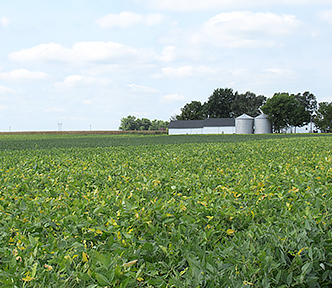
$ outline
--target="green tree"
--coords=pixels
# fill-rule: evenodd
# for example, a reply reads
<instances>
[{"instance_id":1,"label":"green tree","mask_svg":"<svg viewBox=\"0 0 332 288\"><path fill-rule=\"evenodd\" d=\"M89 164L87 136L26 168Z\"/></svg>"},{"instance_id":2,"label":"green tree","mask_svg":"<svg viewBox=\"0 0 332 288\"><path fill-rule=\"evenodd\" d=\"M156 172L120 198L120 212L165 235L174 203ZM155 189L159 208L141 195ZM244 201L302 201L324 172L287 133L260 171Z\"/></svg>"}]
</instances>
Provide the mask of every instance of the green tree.
<instances>
[{"instance_id":1,"label":"green tree","mask_svg":"<svg viewBox=\"0 0 332 288\"><path fill-rule=\"evenodd\" d=\"M302 94L298 93L295 97L298 102L299 102L300 108L296 109L300 112L299 113L295 120L299 123L294 122L297 124L293 126L298 126L300 127L309 123L313 121L314 114L317 110L317 103L316 96L308 91L307 91ZM299 111L301 109L303 110ZM303 109L305 110L304 112Z\"/></svg>"},{"instance_id":2,"label":"green tree","mask_svg":"<svg viewBox=\"0 0 332 288\"><path fill-rule=\"evenodd\" d=\"M295 97L300 103L301 105L305 107L305 110L309 112L310 116L314 116L313 115L317 110L317 103L316 96L308 91L307 91L302 94L298 93Z\"/></svg>"},{"instance_id":3,"label":"green tree","mask_svg":"<svg viewBox=\"0 0 332 288\"><path fill-rule=\"evenodd\" d=\"M151 122L150 120L146 118L141 118L143 119L137 119L136 122L137 120L137 125L139 128L139 130L145 130L143 131L149 130L149 129L151 126Z\"/></svg>"},{"instance_id":4,"label":"green tree","mask_svg":"<svg viewBox=\"0 0 332 288\"><path fill-rule=\"evenodd\" d=\"M305 92L303 95L299 94L296 95L287 93L275 93L273 97L267 100L265 105L261 108L264 113L267 114L274 128L275 132L280 132L284 128L293 126L294 127L301 127L309 123L311 118L311 114L315 109L315 97L313 94Z\"/></svg>"},{"instance_id":5,"label":"green tree","mask_svg":"<svg viewBox=\"0 0 332 288\"><path fill-rule=\"evenodd\" d=\"M310 121L310 113L304 109L306 108L300 104L298 100L293 96L295 95L291 95L291 97L294 97L293 109L291 113L290 114L289 125L295 127L295 133L296 131L296 127L301 127L309 123Z\"/></svg>"},{"instance_id":6,"label":"green tree","mask_svg":"<svg viewBox=\"0 0 332 288\"><path fill-rule=\"evenodd\" d=\"M332 130L332 101L331 103L325 102L321 102L320 104L319 102L319 107L316 114L313 119L314 122L317 127L323 132L331 132Z\"/></svg>"},{"instance_id":7,"label":"green tree","mask_svg":"<svg viewBox=\"0 0 332 288\"><path fill-rule=\"evenodd\" d=\"M237 117L243 114L244 113L253 117L255 117L261 114L260 109L260 107L266 103L266 97L261 95L257 96L256 95L255 93L249 91L243 94L238 94L236 91L234 100L231 105L231 113L232 117Z\"/></svg>"},{"instance_id":8,"label":"green tree","mask_svg":"<svg viewBox=\"0 0 332 288\"><path fill-rule=\"evenodd\" d=\"M204 108L206 116L210 118L227 118L232 117L232 109L231 107L233 102L235 98L235 95L232 88L219 88L214 90L213 94L209 97L208 101L204 104Z\"/></svg>"},{"instance_id":9,"label":"green tree","mask_svg":"<svg viewBox=\"0 0 332 288\"><path fill-rule=\"evenodd\" d=\"M149 130L161 130L159 129L164 128L166 129L168 127L169 123L168 121L164 121L155 119L156 120L151 121L151 127L150 125Z\"/></svg>"},{"instance_id":10,"label":"green tree","mask_svg":"<svg viewBox=\"0 0 332 288\"><path fill-rule=\"evenodd\" d=\"M273 97L268 99L265 104L261 109L268 117L273 127L274 131L280 133L282 129L290 126L293 116L294 118L293 112L295 105L296 107L296 102L295 97L290 95L287 93L275 93Z\"/></svg>"},{"instance_id":11,"label":"green tree","mask_svg":"<svg viewBox=\"0 0 332 288\"><path fill-rule=\"evenodd\" d=\"M176 117L177 120L198 120L205 119L206 117L204 111L204 105L199 101L192 101L192 102L185 104L185 106L184 107L179 110L181 110L181 114L177 116Z\"/></svg>"},{"instance_id":12,"label":"green tree","mask_svg":"<svg viewBox=\"0 0 332 288\"><path fill-rule=\"evenodd\" d=\"M127 131L134 130L138 130L139 127L137 122L137 118L135 116L129 115L130 116L124 117L121 119L121 123L119 129L120 130Z\"/></svg>"},{"instance_id":13,"label":"green tree","mask_svg":"<svg viewBox=\"0 0 332 288\"><path fill-rule=\"evenodd\" d=\"M156 119L152 121L150 119L146 118L137 118L134 116L130 115L122 118L119 130L127 131L134 130L140 130L144 131L151 130L158 130L161 128L167 128L170 122L166 121L158 120Z\"/></svg>"}]
</instances>

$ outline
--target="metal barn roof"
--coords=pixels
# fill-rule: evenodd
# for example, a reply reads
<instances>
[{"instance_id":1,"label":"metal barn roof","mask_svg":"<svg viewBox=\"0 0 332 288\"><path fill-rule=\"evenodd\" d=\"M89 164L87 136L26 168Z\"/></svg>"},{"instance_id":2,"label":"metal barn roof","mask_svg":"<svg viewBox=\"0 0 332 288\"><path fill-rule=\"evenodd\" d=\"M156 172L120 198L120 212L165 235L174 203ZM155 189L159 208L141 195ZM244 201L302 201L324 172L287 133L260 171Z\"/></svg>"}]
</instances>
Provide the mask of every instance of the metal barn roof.
<instances>
[{"instance_id":1,"label":"metal barn roof","mask_svg":"<svg viewBox=\"0 0 332 288\"><path fill-rule=\"evenodd\" d=\"M185 120L171 121L168 127L170 130L170 128L177 129L196 128L211 127L235 127L235 119L233 118L208 118L204 120Z\"/></svg>"},{"instance_id":2,"label":"metal barn roof","mask_svg":"<svg viewBox=\"0 0 332 288\"><path fill-rule=\"evenodd\" d=\"M171 121L168 127L169 128L185 129L188 128L203 128L204 126L203 124L205 120L180 120L176 121Z\"/></svg>"},{"instance_id":3,"label":"metal barn roof","mask_svg":"<svg viewBox=\"0 0 332 288\"><path fill-rule=\"evenodd\" d=\"M235 126L235 119L233 118L208 118L204 120L204 127L226 127Z\"/></svg>"}]
</instances>

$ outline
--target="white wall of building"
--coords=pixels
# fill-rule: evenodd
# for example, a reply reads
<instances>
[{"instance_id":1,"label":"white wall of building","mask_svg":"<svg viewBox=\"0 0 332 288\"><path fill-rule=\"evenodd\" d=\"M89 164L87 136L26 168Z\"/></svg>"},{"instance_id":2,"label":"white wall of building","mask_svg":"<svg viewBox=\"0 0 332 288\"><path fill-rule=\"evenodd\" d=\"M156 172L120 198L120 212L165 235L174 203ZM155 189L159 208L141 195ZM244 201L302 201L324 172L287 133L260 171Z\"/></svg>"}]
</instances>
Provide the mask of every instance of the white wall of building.
<instances>
[{"instance_id":1,"label":"white wall of building","mask_svg":"<svg viewBox=\"0 0 332 288\"><path fill-rule=\"evenodd\" d=\"M291 127L287 128L282 131L284 133L313 133L313 131L318 130L318 132L320 132L318 128L313 124L315 123L309 123L309 124L302 127Z\"/></svg>"},{"instance_id":2,"label":"white wall of building","mask_svg":"<svg viewBox=\"0 0 332 288\"><path fill-rule=\"evenodd\" d=\"M202 128L182 129L178 129L172 128L168 129L168 134L171 135L191 134L234 134L235 132L235 127L233 126L229 127L225 126L227 127L206 127Z\"/></svg>"},{"instance_id":3,"label":"white wall of building","mask_svg":"<svg viewBox=\"0 0 332 288\"><path fill-rule=\"evenodd\" d=\"M204 127L203 130L203 134L234 134L235 132L235 127L233 126L230 127L226 126L224 127Z\"/></svg>"},{"instance_id":4,"label":"white wall of building","mask_svg":"<svg viewBox=\"0 0 332 288\"><path fill-rule=\"evenodd\" d=\"M177 129L172 128L168 129L168 131L169 136L170 135L174 135L189 134L203 134L202 132L203 128L184 129Z\"/></svg>"}]
</instances>

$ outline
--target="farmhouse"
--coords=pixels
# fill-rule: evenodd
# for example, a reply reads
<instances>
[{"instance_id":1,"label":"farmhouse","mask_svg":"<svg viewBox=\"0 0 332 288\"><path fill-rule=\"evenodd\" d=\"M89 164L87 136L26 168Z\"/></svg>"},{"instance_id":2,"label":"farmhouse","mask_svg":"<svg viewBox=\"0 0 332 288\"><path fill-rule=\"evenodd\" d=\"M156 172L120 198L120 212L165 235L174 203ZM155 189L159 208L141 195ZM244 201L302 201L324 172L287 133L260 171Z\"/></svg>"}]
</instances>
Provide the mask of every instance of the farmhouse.
<instances>
[{"instance_id":1,"label":"farmhouse","mask_svg":"<svg viewBox=\"0 0 332 288\"><path fill-rule=\"evenodd\" d=\"M260 134L271 133L271 124L267 118L267 116L263 114L255 118L249 116L245 114L243 114L236 118L209 118L202 120L185 120L171 121L168 127L169 135L188 134L252 134L256 129L256 134Z\"/></svg>"}]
</instances>

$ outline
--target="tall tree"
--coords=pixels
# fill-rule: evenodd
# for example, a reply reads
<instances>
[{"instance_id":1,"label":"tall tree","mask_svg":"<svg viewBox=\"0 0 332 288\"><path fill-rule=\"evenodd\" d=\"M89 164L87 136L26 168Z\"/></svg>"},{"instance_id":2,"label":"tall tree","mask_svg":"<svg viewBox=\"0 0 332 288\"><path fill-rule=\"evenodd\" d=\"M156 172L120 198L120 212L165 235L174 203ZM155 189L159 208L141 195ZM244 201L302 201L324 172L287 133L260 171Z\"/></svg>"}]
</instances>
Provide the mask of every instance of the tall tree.
<instances>
[{"instance_id":1,"label":"tall tree","mask_svg":"<svg viewBox=\"0 0 332 288\"><path fill-rule=\"evenodd\" d=\"M268 99L265 105L261 108L264 113L268 115L271 122L276 132L280 132L284 128L294 126L294 128L303 126L309 123L311 118L311 113L315 112L315 96L308 92L308 93L293 95L289 95L289 93L276 93L272 98Z\"/></svg>"},{"instance_id":2,"label":"tall tree","mask_svg":"<svg viewBox=\"0 0 332 288\"><path fill-rule=\"evenodd\" d=\"M179 110L181 110L181 114L177 116L176 117L177 120L201 120L206 118L204 111L204 107L200 101L192 101L192 102L185 104L185 106L184 107Z\"/></svg>"},{"instance_id":3,"label":"tall tree","mask_svg":"<svg viewBox=\"0 0 332 288\"><path fill-rule=\"evenodd\" d=\"M146 118L141 118L143 119L137 119L136 122L137 120L137 125L139 128L139 130L149 130L149 129L151 126L151 122L150 120Z\"/></svg>"},{"instance_id":4,"label":"tall tree","mask_svg":"<svg viewBox=\"0 0 332 288\"><path fill-rule=\"evenodd\" d=\"M134 116L130 115L126 117L124 117L121 119L121 123L119 129L125 131L134 130L138 130L139 128L137 121L136 122L137 118Z\"/></svg>"},{"instance_id":5,"label":"tall tree","mask_svg":"<svg viewBox=\"0 0 332 288\"><path fill-rule=\"evenodd\" d=\"M313 119L316 126L323 132L332 132L332 101L331 103L325 102L321 102L320 104L319 102L319 107L316 114Z\"/></svg>"},{"instance_id":6,"label":"tall tree","mask_svg":"<svg viewBox=\"0 0 332 288\"><path fill-rule=\"evenodd\" d=\"M287 123L291 126L295 126L294 127L296 133L296 127L301 127L309 123L310 121L310 113L307 111L306 111L304 106L300 104L300 102L293 96L295 95L291 95L290 97L294 97L293 108L293 109L290 114L289 123Z\"/></svg>"},{"instance_id":7,"label":"tall tree","mask_svg":"<svg viewBox=\"0 0 332 288\"><path fill-rule=\"evenodd\" d=\"M243 114L244 113L253 117L255 117L261 114L260 109L261 106L265 104L266 100L266 97L261 95L257 96L256 95L255 93L247 91L246 93L242 94L235 93L235 98L231 105L231 113L233 117L237 117Z\"/></svg>"},{"instance_id":8,"label":"tall tree","mask_svg":"<svg viewBox=\"0 0 332 288\"><path fill-rule=\"evenodd\" d=\"M305 110L309 112L310 116L314 116L313 115L317 110L317 103L316 96L308 91L307 91L302 94L298 93L295 97L300 103L301 105L305 107Z\"/></svg>"},{"instance_id":9,"label":"tall tree","mask_svg":"<svg viewBox=\"0 0 332 288\"><path fill-rule=\"evenodd\" d=\"M169 124L169 122L167 121L159 120L155 119L151 121L151 127L150 125L149 130L160 130L162 128L167 128Z\"/></svg>"},{"instance_id":10,"label":"tall tree","mask_svg":"<svg viewBox=\"0 0 332 288\"><path fill-rule=\"evenodd\" d=\"M210 118L227 118L232 117L232 111L231 106L235 98L235 95L232 88L219 88L214 90L213 94L210 96L208 100L204 105L206 115Z\"/></svg>"},{"instance_id":11,"label":"tall tree","mask_svg":"<svg viewBox=\"0 0 332 288\"><path fill-rule=\"evenodd\" d=\"M273 97L268 99L265 104L261 109L268 117L273 127L274 131L280 133L282 129L287 127L291 125L292 118L294 117L292 113L293 113L294 107L297 107L295 97L290 95L287 93L275 93Z\"/></svg>"}]
</instances>

